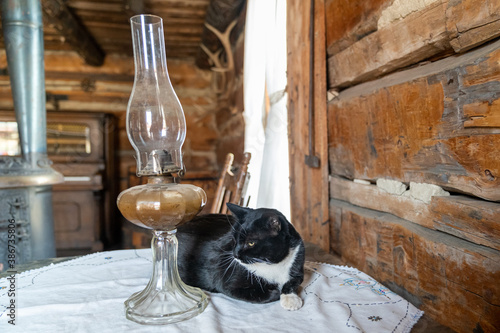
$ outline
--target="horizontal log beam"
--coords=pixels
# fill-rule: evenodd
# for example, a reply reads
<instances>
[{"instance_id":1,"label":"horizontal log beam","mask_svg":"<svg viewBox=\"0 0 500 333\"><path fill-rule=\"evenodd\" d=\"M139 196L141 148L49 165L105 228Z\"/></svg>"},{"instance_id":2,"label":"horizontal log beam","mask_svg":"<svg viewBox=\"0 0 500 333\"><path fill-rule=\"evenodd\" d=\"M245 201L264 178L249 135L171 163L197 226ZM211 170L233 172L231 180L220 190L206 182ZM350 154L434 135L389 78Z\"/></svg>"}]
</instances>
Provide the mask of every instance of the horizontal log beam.
<instances>
[{"instance_id":1,"label":"horizontal log beam","mask_svg":"<svg viewBox=\"0 0 500 333\"><path fill-rule=\"evenodd\" d=\"M496 0L460 0L449 4L446 11L447 25L447 30L449 34L450 43L456 53L462 53L485 42L500 36L500 2Z\"/></svg>"},{"instance_id":2,"label":"horizontal log beam","mask_svg":"<svg viewBox=\"0 0 500 333\"><path fill-rule=\"evenodd\" d=\"M382 75L415 63L451 48L447 37L445 16L446 4L439 2L434 5L374 32L340 52L328 58L329 88L343 88L378 77Z\"/></svg>"},{"instance_id":3,"label":"horizontal log beam","mask_svg":"<svg viewBox=\"0 0 500 333\"><path fill-rule=\"evenodd\" d=\"M330 177L330 198L345 201L357 206L388 213L401 218L431 229L439 230L474 243L500 250L500 204L458 195L438 197L433 197L429 204L403 195L398 195L389 193L375 185L367 185L336 177Z\"/></svg>"},{"instance_id":4,"label":"horizontal log beam","mask_svg":"<svg viewBox=\"0 0 500 333\"><path fill-rule=\"evenodd\" d=\"M348 265L352 265L371 276L410 301L440 323L459 332L498 332L500 328L500 311L498 305L500 301L500 251L474 244L438 231L433 231L392 215L354 206L341 201L330 200L331 220L331 238L336 239L336 247L331 249L340 254L343 261Z\"/></svg>"},{"instance_id":5,"label":"horizontal log beam","mask_svg":"<svg viewBox=\"0 0 500 333\"><path fill-rule=\"evenodd\" d=\"M500 86L498 79L500 72L500 40L459 56L451 57L433 63L390 75L378 80L358 85L344 91L328 104L330 174L351 178L372 180L387 178L407 183L412 182L437 184L449 191L465 193L492 201L500 201L500 153L496 147L500 146L500 127L496 127L500 100ZM480 120L473 117L482 113L488 120L488 127L484 123L471 127ZM482 109L476 108L479 102Z\"/></svg>"},{"instance_id":6,"label":"horizontal log beam","mask_svg":"<svg viewBox=\"0 0 500 333\"><path fill-rule=\"evenodd\" d=\"M473 0L435 1L420 9L420 2L413 2L414 10L409 10L399 2L376 0L355 8L350 2L342 11L345 15L342 20L350 30L340 30L341 34L327 31L329 36L328 55L329 89L341 89L376 78L427 59L466 51L496 38L500 36L500 2L496 0L487 0L481 1ZM336 4L344 3L346 0L330 0L327 21L332 21L339 15ZM386 13L391 10L401 15L388 20ZM367 17L363 22L358 22L360 14ZM328 28L335 28L332 22Z\"/></svg>"},{"instance_id":7,"label":"horizontal log beam","mask_svg":"<svg viewBox=\"0 0 500 333\"><path fill-rule=\"evenodd\" d=\"M90 66L74 52L62 52L46 51L45 56L45 83L47 95L47 110L99 111L120 112L125 112L132 87L134 76L134 63L132 58L119 55L108 55L101 67ZM169 64L169 72L172 83L188 117L192 114L198 115L203 112L212 113L216 107L215 96L211 89L211 75L209 71L201 70L194 65L194 59L187 60L170 59ZM0 50L0 110L12 110L13 106L5 50Z\"/></svg>"},{"instance_id":8,"label":"horizontal log beam","mask_svg":"<svg viewBox=\"0 0 500 333\"><path fill-rule=\"evenodd\" d=\"M94 66L100 66L103 64L105 55L102 49L97 43L93 37L83 25L78 20L72 12L68 8L62 0L44 0L42 3L42 9L44 13L44 19L48 25L58 31L64 38L66 43L70 44L75 51L84 59L87 64Z\"/></svg>"},{"instance_id":9,"label":"horizontal log beam","mask_svg":"<svg viewBox=\"0 0 500 333\"><path fill-rule=\"evenodd\" d=\"M393 2L393 0L383 0L357 1L354 6L352 0L326 0L325 3L327 19L326 22L326 35L327 55L331 56L345 49L356 42L377 30L377 21L382 10Z\"/></svg>"}]
</instances>

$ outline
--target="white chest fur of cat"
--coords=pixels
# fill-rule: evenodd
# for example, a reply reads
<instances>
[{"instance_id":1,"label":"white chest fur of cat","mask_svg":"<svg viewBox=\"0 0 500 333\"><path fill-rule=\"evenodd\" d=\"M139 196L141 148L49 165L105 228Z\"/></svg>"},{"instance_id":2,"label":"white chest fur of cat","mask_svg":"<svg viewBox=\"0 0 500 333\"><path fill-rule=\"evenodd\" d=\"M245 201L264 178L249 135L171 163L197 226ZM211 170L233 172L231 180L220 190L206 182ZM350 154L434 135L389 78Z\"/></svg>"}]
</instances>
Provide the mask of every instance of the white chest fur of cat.
<instances>
[{"instance_id":1,"label":"white chest fur of cat","mask_svg":"<svg viewBox=\"0 0 500 333\"><path fill-rule=\"evenodd\" d=\"M289 253L281 262L273 264L263 263L257 262L259 263L246 264L237 259L238 264L239 263L249 271L258 277L263 279L270 283L279 285L280 290L286 282L290 279L290 270L294 262L299 251L299 245L289 251ZM280 299L280 303L283 308L290 311L297 310L302 307L302 300L297 294L281 294Z\"/></svg>"}]
</instances>

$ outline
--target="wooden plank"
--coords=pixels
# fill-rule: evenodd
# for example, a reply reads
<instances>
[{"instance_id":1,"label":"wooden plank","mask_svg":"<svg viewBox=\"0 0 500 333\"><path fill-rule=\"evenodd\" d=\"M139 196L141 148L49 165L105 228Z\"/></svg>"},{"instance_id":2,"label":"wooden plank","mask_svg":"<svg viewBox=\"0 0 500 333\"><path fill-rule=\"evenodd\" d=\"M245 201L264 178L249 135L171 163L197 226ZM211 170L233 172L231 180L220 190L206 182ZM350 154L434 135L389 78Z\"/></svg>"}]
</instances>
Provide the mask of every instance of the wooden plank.
<instances>
[{"instance_id":1,"label":"wooden plank","mask_svg":"<svg viewBox=\"0 0 500 333\"><path fill-rule=\"evenodd\" d=\"M55 71L68 72L79 74L84 74L88 73L101 74L128 75L133 79L135 69L134 68L134 62L132 57L128 57L121 55L109 55L105 58L103 66L99 67L91 66L85 63L79 56L72 52L63 52L45 51L44 56L45 70L49 72ZM6 55L5 50L0 50L0 69L6 69L7 67Z\"/></svg>"},{"instance_id":2,"label":"wooden plank","mask_svg":"<svg viewBox=\"0 0 500 333\"><path fill-rule=\"evenodd\" d=\"M422 10L409 15L405 18L384 27L369 35L342 51L328 58L328 76L329 88L342 88L377 77L381 75L415 63L451 48L447 37L445 12L447 3L436 2Z\"/></svg>"},{"instance_id":3,"label":"wooden plank","mask_svg":"<svg viewBox=\"0 0 500 333\"><path fill-rule=\"evenodd\" d=\"M437 230L443 231L472 241L477 244L488 246L498 250L500 250L499 244L500 240L500 204L486 201L479 201L469 197L463 196L454 196L450 197L434 197L431 203L431 210L435 216L434 225Z\"/></svg>"},{"instance_id":4,"label":"wooden plank","mask_svg":"<svg viewBox=\"0 0 500 333\"><path fill-rule=\"evenodd\" d=\"M492 102L485 101L464 105L463 111L467 119L464 123L464 127L493 127L500 128L500 100L496 100Z\"/></svg>"},{"instance_id":5,"label":"wooden plank","mask_svg":"<svg viewBox=\"0 0 500 333\"><path fill-rule=\"evenodd\" d=\"M94 1L68 0L67 6L76 12L78 10L82 9L93 10L103 12L119 12L123 10L123 4L120 0L113 3L100 1Z\"/></svg>"},{"instance_id":6,"label":"wooden plank","mask_svg":"<svg viewBox=\"0 0 500 333\"><path fill-rule=\"evenodd\" d=\"M500 98L500 85L498 79L500 72L500 40L463 55L442 60L423 66L391 75L379 80L357 86L342 92L338 98L329 103L329 150L331 173L349 178L371 179L388 178L408 183L412 181L439 185L448 190L466 193L492 201L500 201L500 153L497 148L500 144L500 129L496 127L486 128L464 127L464 122L469 120L464 115L464 111L478 103L491 103L490 108L494 108Z\"/></svg>"},{"instance_id":7,"label":"wooden plank","mask_svg":"<svg viewBox=\"0 0 500 333\"><path fill-rule=\"evenodd\" d=\"M447 22L447 29L450 35L450 44L456 52L464 52L485 42L500 36L500 2L497 0L458 0L456 1L450 1L446 12Z\"/></svg>"},{"instance_id":8,"label":"wooden plank","mask_svg":"<svg viewBox=\"0 0 500 333\"><path fill-rule=\"evenodd\" d=\"M500 3L495 0L464 0L446 1L436 0L423 8L397 19L385 23L384 15L374 9L363 24L368 25L371 19L378 22L370 25L376 29L355 43L344 49L331 46L328 60L329 80L329 88L342 88L366 81L433 57L454 52L463 52L500 36ZM398 8L394 10L404 12L404 8ZM334 15L331 10L328 15ZM355 26L351 31L357 31ZM399 6L395 2L392 6Z\"/></svg>"},{"instance_id":9,"label":"wooden plank","mask_svg":"<svg viewBox=\"0 0 500 333\"><path fill-rule=\"evenodd\" d=\"M309 75L310 41L304 36L309 36L310 18L310 1L300 1L287 1L288 94L289 138L291 201L291 221L301 234L304 239L320 246L323 250L328 250L329 246L328 205L328 162L326 112L325 11L324 0L315 0L315 7L314 24L315 28L314 41L314 58L313 79ZM308 107L310 98L314 99L314 150L320 161L320 168L309 168L305 163L305 156L309 154ZM309 80L314 80L314 96L309 96Z\"/></svg>"},{"instance_id":10,"label":"wooden plank","mask_svg":"<svg viewBox=\"0 0 500 333\"><path fill-rule=\"evenodd\" d=\"M205 7L205 8L210 4L211 0L192 0L188 1L182 0L147 0L148 4L153 8L158 6L163 7L170 6L191 7Z\"/></svg>"},{"instance_id":11,"label":"wooden plank","mask_svg":"<svg viewBox=\"0 0 500 333\"><path fill-rule=\"evenodd\" d=\"M90 20L95 21L102 21L112 23L121 23L125 25L129 24L128 20L129 16L124 12L105 12L97 10L76 10L72 9L73 12L79 17L82 22L86 22Z\"/></svg>"},{"instance_id":12,"label":"wooden plank","mask_svg":"<svg viewBox=\"0 0 500 333\"><path fill-rule=\"evenodd\" d=\"M132 57L117 55L110 55L105 58L103 66L96 67L85 64L83 60L74 53L70 52L50 52L45 52L45 73L47 80L65 80L79 82L86 80L92 81L95 83L99 81L105 81L108 88L112 84L118 84L115 86L121 90L128 90L122 87L133 84L134 74L134 62ZM211 72L206 70L201 70L194 65L194 59L186 60L168 59L168 63L169 75L176 92L181 91L185 87L192 89L188 92L194 96L203 96L210 95L211 79ZM4 50L0 50L0 81L6 79L8 82L6 54Z\"/></svg>"},{"instance_id":13,"label":"wooden plank","mask_svg":"<svg viewBox=\"0 0 500 333\"><path fill-rule=\"evenodd\" d=\"M493 127L500 128L500 100L490 99L484 100L473 98L473 94L465 95L467 102L463 106L463 112L466 119L464 123L464 127ZM482 66L477 66L473 63L465 67L465 71L467 74L463 83L467 90L471 92L478 89L482 89L481 93L489 94L491 89L493 92L499 90L498 83L500 80L500 70L485 70L482 68L498 68L498 57L489 57L482 62Z\"/></svg>"},{"instance_id":14,"label":"wooden plank","mask_svg":"<svg viewBox=\"0 0 500 333\"><path fill-rule=\"evenodd\" d=\"M500 299L500 251L473 244L464 240L422 227L391 215L353 206L340 201L331 200L330 205L331 209L340 209L342 220L335 231L339 234L340 248L335 250L341 253L342 259L349 265L353 265L376 279L414 304L435 320L459 332L498 332L500 328L500 310L498 306Z\"/></svg>"},{"instance_id":15,"label":"wooden plank","mask_svg":"<svg viewBox=\"0 0 500 333\"><path fill-rule=\"evenodd\" d=\"M430 204L407 196L391 194L375 185L365 185L337 177L330 177L330 198L345 201L357 206L388 213L406 220L428 228L442 231L474 243L500 250L500 204L457 195L442 197L433 197ZM332 222L332 212L330 218Z\"/></svg>"},{"instance_id":16,"label":"wooden plank","mask_svg":"<svg viewBox=\"0 0 500 333\"><path fill-rule=\"evenodd\" d=\"M377 23L381 10L385 7L391 4L392 0L373 0L369 1L357 0L325 0L326 12L326 39L327 51L328 57L345 49L364 37L377 30Z\"/></svg>"}]
</instances>

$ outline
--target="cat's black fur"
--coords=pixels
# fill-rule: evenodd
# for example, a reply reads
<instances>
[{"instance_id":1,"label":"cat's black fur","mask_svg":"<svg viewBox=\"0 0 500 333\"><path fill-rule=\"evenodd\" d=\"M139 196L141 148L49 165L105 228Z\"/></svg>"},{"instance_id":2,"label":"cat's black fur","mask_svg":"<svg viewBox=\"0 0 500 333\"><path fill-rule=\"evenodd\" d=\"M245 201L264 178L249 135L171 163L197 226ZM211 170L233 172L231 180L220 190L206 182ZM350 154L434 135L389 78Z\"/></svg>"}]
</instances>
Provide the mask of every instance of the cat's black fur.
<instances>
[{"instance_id":1,"label":"cat's black fur","mask_svg":"<svg viewBox=\"0 0 500 333\"><path fill-rule=\"evenodd\" d=\"M303 281L305 252L303 242L299 234L279 211L272 209L253 209L227 204L233 215L217 214L202 215L178 227L177 236L179 240L178 265L180 276L185 283L213 292L219 292L234 298L255 303L264 303L279 300L281 295L297 294L298 288ZM286 269L285 262L289 262L290 270ZM267 277L259 276L259 272L264 272ZM299 308L302 303L299 298L300 305L288 310ZM282 306L287 308L282 297ZM269 276L277 278L270 281ZM259 267L256 271L251 268Z\"/></svg>"}]
</instances>

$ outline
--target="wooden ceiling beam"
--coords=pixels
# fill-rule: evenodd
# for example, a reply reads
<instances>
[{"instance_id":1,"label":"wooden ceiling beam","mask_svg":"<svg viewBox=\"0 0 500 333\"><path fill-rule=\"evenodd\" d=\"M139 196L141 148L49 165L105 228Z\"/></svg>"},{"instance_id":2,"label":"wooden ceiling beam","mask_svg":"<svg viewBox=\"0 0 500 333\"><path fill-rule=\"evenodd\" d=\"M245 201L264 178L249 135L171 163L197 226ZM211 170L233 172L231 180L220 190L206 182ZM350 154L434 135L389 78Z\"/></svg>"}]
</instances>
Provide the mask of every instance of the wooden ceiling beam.
<instances>
[{"instance_id":1,"label":"wooden ceiling beam","mask_svg":"<svg viewBox=\"0 0 500 333\"><path fill-rule=\"evenodd\" d=\"M65 4L63 0L44 0L42 3L42 8L44 15L44 19L49 26L60 33L63 37L65 42L84 59L87 64L94 66L101 66L104 61L105 53L95 39L68 8Z\"/></svg>"}]
</instances>

